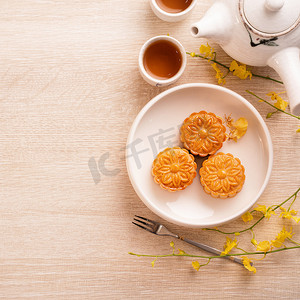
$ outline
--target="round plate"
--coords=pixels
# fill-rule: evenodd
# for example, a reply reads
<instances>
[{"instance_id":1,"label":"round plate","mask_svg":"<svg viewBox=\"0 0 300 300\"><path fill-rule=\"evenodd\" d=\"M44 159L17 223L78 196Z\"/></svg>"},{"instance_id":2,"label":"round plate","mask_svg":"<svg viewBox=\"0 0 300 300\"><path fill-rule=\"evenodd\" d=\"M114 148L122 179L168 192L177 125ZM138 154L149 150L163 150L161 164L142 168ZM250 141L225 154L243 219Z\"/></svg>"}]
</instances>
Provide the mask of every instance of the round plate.
<instances>
[{"instance_id":1,"label":"round plate","mask_svg":"<svg viewBox=\"0 0 300 300\"><path fill-rule=\"evenodd\" d=\"M210 227L222 224L236 218L248 210L259 198L266 186L270 177L273 160L273 148L269 132L265 123L255 108L246 100L236 93L226 88L210 84L195 83L182 85L168 90L155 97L140 111L131 128L128 138L126 149L126 161L128 174L135 191L144 203L155 213L166 220L179 225L194 227ZM219 151L232 154L240 159L245 168L246 179L243 188L235 197L226 199L214 198L204 192L201 184L198 171L203 159L195 158L198 166L197 175L192 184L183 191L171 192L162 189L154 181L151 173L152 163L157 154L169 146L182 146L179 136L179 130L182 123L190 114L202 110L212 112L221 117L230 115L235 120L244 116L248 121L248 129L246 134L237 142L227 140Z\"/></svg>"}]
</instances>

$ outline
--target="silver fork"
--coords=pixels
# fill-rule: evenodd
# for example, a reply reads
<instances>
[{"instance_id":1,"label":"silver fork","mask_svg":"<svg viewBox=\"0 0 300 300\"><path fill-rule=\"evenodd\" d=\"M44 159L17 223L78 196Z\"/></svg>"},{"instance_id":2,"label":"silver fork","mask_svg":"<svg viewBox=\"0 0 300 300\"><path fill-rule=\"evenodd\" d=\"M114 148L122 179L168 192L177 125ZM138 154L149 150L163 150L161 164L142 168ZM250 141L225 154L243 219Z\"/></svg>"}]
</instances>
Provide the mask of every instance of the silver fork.
<instances>
[{"instance_id":1,"label":"silver fork","mask_svg":"<svg viewBox=\"0 0 300 300\"><path fill-rule=\"evenodd\" d=\"M158 222L139 216L135 215L134 221L137 221L135 222L131 222L135 225L151 233L161 236L170 236L181 240L200 248L206 251L214 254L219 256L223 253L219 250L204 244L193 241L180 236L171 232L163 225ZM228 256L221 256L223 258L229 259L233 261L242 265L243 265L242 259L238 257Z\"/></svg>"}]
</instances>

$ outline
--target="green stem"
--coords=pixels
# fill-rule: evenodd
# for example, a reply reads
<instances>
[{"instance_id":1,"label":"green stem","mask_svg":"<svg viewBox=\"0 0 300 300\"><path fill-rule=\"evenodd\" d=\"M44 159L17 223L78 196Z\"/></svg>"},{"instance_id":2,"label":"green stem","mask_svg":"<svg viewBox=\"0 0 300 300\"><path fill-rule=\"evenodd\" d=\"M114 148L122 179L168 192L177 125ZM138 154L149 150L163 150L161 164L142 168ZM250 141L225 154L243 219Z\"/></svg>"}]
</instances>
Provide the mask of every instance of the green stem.
<instances>
[{"instance_id":1,"label":"green stem","mask_svg":"<svg viewBox=\"0 0 300 300\"><path fill-rule=\"evenodd\" d=\"M222 256L211 256L195 255L184 253L186 254L174 254L176 253L161 255L141 254L137 254L130 252L128 254L140 257L155 257L159 258L170 257L179 257L185 256L183 257L202 258L211 259L218 258L222 258L228 256L235 256L254 255L259 255L263 254L263 255L275 253L284 251L289 250L296 249L300 248L300 244L296 246L283 248L272 250L265 252L261 251L253 252L237 253L229 254Z\"/></svg>"},{"instance_id":2,"label":"green stem","mask_svg":"<svg viewBox=\"0 0 300 300\"><path fill-rule=\"evenodd\" d=\"M278 209L279 207L283 205L291 199L291 198L296 197L300 190L300 186L296 191L297 192L295 192L289 197L281 203L278 205L277 204L273 210L274 211Z\"/></svg>"},{"instance_id":3,"label":"green stem","mask_svg":"<svg viewBox=\"0 0 300 300\"><path fill-rule=\"evenodd\" d=\"M258 96L252 92L248 90L246 90L246 92L252 95L265 103L274 108L278 111L279 111L286 114L299 120L300 120L300 116L297 116L287 112L283 110L278 108L269 102L262 98Z\"/></svg>"},{"instance_id":4,"label":"green stem","mask_svg":"<svg viewBox=\"0 0 300 300\"><path fill-rule=\"evenodd\" d=\"M244 252L244 254L245 254L248 252L244 250L241 248L237 247L235 248Z\"/></svg>"},{"instance_id":5,"label":"green stem","mask_svg":"<svg viewBox=\"0 0 300 300\"><path fill-rule=\"evenodd\" d=\"M202 264L201 263L200 267L203 267L209 264L211 260L211 258L209 258L207 262L208 263Z\"/></svg>"},{"instance_id":6,"label":"green stem","mask_svg":"<svg viewBox=\"0 0 300 300\"><path fill-rule=\"evenodd\" d=\"M297 242L289 238L288 239L289 241L299 246L300 246L300 243Z\"/></svg>"},{"instance_id":7,"label":"green stem","mask_svg":"<svg viewBox=\"0 0 300 300\"><path fill-rule=\"evenodd\" d=\"M293 200L290 205L287 211L289 212L297 197L297 195L295 195Z\"/></svg>"},{"instance_id":8,"label":"green stem","mask_svg":"<svg viewBox=\"0 0 300 300\"><path fill-rule=\"evenodd\" d=\"M199 57L208 61L211 61L227 69L228 71L229 69L229 67L221 63L214 58L215 59L213 59L206 57L205 57L201 55L195 54L194 57ZM191 53L190 52L186 52L186 54L191 55Z\"/></svg>"},{"instance_id":9,"label":"green stem","mask_svg":"<svg viewBox=\"0 0 300 300\"><path fill-rule=\"evenodd\" d=\"M283 82L276 79L272 78L268 76L257 75L257 74L252 73L252 76L255 77L261 78L273 81L278 83L283 84Z\"/></svg>"}]
</instances>

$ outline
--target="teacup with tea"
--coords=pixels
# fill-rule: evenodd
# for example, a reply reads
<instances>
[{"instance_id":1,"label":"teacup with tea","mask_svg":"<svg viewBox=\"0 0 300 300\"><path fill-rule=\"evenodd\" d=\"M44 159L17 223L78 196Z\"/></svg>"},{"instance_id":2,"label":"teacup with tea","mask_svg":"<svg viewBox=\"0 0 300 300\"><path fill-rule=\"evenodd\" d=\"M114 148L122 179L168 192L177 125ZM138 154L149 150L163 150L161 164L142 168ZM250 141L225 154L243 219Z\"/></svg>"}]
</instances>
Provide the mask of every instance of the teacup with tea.
<instances>
[{"instance_id":1,"label":"teacup with tea","mask_svg":"<svg viewBox=\"0 0 300 300\"><path fill-rule=\"evenodd\" d=\"M180 42L174 38L169 36L156 36L147 41L142 47L140 51L139 58L139 66L140 72L142 76L146 81L152 85L157 86L166 86L171 84L175 82L179 79L183 72L186 66L186 54L184 49Z\"/></svg>"},{"instance_id":2,"label":"teacup with tea","mask_svg":"<svg viewBox=\"0 0 300 300\"><path fill-rule=\"evenodd\" d=\"M170 22L175 22L180 21L186 18L190 13L195 6L196 4L196 0L150 0L150 4L152 9L156 16L165 21Z\"/></svg>"}]
</instances>

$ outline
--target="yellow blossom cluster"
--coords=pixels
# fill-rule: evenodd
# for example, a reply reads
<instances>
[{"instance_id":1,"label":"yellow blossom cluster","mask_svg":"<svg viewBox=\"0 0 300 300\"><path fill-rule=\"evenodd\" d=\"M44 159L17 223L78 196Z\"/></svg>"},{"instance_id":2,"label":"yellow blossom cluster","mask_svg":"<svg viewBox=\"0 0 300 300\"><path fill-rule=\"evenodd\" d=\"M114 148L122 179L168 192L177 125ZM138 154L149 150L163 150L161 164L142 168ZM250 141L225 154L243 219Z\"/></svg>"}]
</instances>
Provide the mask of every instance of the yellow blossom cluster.
<instances>
[{"instance_id":1,"label":"yellow blossom cluster","mask_svg":"<svg viewBox=\"0 0 300 300\"><path fill-rule=\"evenodd\" d=\"M298 212L299 211L291 210L287 210L283 207L280 207L281 211L282 211L279 216L282 218L287 219L293 219L297 224L300 220L300 218L296 216ZM270 215L276 215L275 211L269 207L268 208L264 205L259 205L252 210L254 211L261 212L264 216L264 217L268 219L272 216ZM252 220L253 218L252 214L251 212L247 212L242 215L242 219L244 222L248 222Z\"/></svg>"},{"instance_id":2,"label":"yellow blossom cluster","mask_svg":"<svg viewBox=\"0 0 300 300\"><path fill-rule=\"evenodd\" d=\"M249 212L247 212L242 215L242 219L245 223L251 221L253 218L252 214Z\"/></svg>"},{"instance_id":3,"label":"yellow blossom cluster","mask_svg":"<svg viewBox=\"0 0 300 300\"><path fill-rule=\"evenodd\" d=\"M244 136L247 131L248 126L248 122L246 118L242 117L240 118L236 121L229 116L227 118L225 115L226 124L227 126L230 130L229 139L234 141L237 142L237 140Z\"/></svg>"},{"instance_id":4,"label":"yellow blossom cluster","mask_svg":"<svg viewBox=\"0 0 300 300\"><path fill-rule=\"evenodd\" d=\"M290 231L286 231L285 227L283 227L283 228L274 240L271 241L273 247L279 248L284 245L283 244L286 238L292 238L293 234L292 231L292 227Z\"/></svg>"},{"instance_id":5,"label":"yellow blossom cluster","mask_svg":"<svg viewBox=\"0 0 300 300\"><path fill-rule=\"evenodd\" d=\"M192 264L193 268L197 271L199 271L200 267L200 263L197 261L193 261Z\"/></svg>"},{"instance_id":6,"label":"yellow blossom cluster","mask_svg":"<svg viewBox=\"0 0 300 300\"><path fill-rule=\"evenodd\" d=\"M209 61L213 60L215 56L215 51L207 42L207 45L201 45L199 50L202 55L203 53L204 58L205 58ZM211 64L211 65L216 72L216 79L218 79L218 84L222 85L226 83L225 77L224 75L218 67L216 63L215 62ZM195 52L191 54L192 57L195 56Z\"/></svg>"},{"instance_id":7,"label":"yellow blossom cluster","mask_svg":"<svg viewBox=\"0 0 300 300\"><path fill-rule=\"evenodd\" d=\"M264 205L257 205L254 209L243 214L242 219L245 223L253 220L257 211L261 214L259 219L254 221L252 225L239 231L227 232L216 227L212 228L204 228L204 230L212 230L226 235L226 240L224 246L224 250L221 252L220 257L226 256L231 258L236 256L241 257L244 267L251 272L256 273L256 269L253 265L253 261L249 259L248 255L256 255L263 256L259 259L252 259L256 261L264 259L269 254L283 251L291 249L300 248L300 244L293 239L294 232L292 227L288 230L283 226L281 230L274 239L264 240L258 242L255 238L255 234L253 228L261 221L265 218L269 219L272 215L276 215L275 210L280 209L281 211L278 217L285 219L292 220L298 223L300 219L297 215L298 211L292 209L292 206L297 197L300 192L300 187L294 194L280 204L267 207ZM175 253L175 247L174 242L169 242L172 249L172 254L160 255L137 254L130 252L128 254L139 256L154 257L155 259L151 262L152 268L159 257L176 257L180 256L207 259L206 263L201 264L197 261L192 261L192 267L197 271L204 266L208 265L211 260L219 256L208 256L189 254L179 248ZM232 235L238 236L247 231L251 231L252 235L251 244L255 247L256 251L247 251L238 246L238 242L236 236L234 239L227 236ZM282 206L292 199L291 203L287 209ZM234 249L242 251L242 252L231 253ZM289 242L297 245L292 247L287 244Z\"/></svg>"},{"instance_id":8,"label":"yellow blossom cluster","mask_svg":"<svg viewBox=\"0 0 300 300\"><path fill-rule=\"evenodd\" d=\"M252 75L251 71L247 70L247 66L245 64L241 64L239 65L237 61L233 60L230 65L229 69L233 74L234 75L238 77L243 80L249 78L251 81Z\"/></svg>"},{"instance_id":9,"label":"yellow blossom cluster","mask_svg":"<svg viewBox=\"0 0 300 300\"><path fill-rule=\"evenodd\" d=\"M270 99L276 101L276 103L274 103L274 105L275 107L284 111L285 111L286 107L288 106L288 102L282 99L283 98L278 95L285 93L279 93L271 92L266 95L272 98Z\"/></svg>"},{"instance_id":10,"label":"yellow blossom cluster","mask_svg":"<svg viewBox=\"0 0 300 300\"><path fill-rule=\"evenodd\" d=\"M224 246L224 250L221 254L221 256L227 255L233 248L237 247L237 241L236 239L232 240L231 238L227 237L226 238L226 242Z\"/></svg>"},{"instance_id":11,"label":"yellow blossom cluster","mask_svg":"<svg viewBox=\"0 0 300 300\"><path fill-rule=\"evenodd\" d=\"M216 72L216 79L218 79L218 84L220 85L224 85L226 82L225 77L224 75L218 67L216 63L213 63L212 66L213 68Z\"/></svg>"},{"instance_id":12,"label":"yellow blossom cluster","mask_svg":"<svg viewBox=\"0 0 300 300\"><path fill-rule=\"evenodd\" d=\"M200 49L200 53L204 55L204 57L208 59L209 61L213 59L215 55L215 51L214 48L212 48L207 42L207 45L203 45L203 44L201 45L199 51Z\"/></svg>"},{"instance_id":13,"label":"yellow blossom cluster","mask_svg":"<svg viewBox=\"0 0 300 300\"><path fill-rule=\"evenodd\" d=\"M288 239L292 238L293 234L292 232L292 228L288 231L287 231L284 226L283 228L278 234L275 239L270 241L266 240L259 243L253 238L251 241L251 243L255 246L257 251L263 252L265 253L271 250L272 250L273 247L278 248L282 247L285 240Z\"/></svg>"},{"instance_id":14,"label":"yellow blossom cluster","mask_svg":"<svg viewBox=\"0 0 300 300\"><path fill-rule=\"evenodd\" d=\"M225 78L227 74L224 76L223 72L221 71L217 65L218 64L222 66L228 70L228 72L232 72L233 75L238 77L241 79L247 79L247 78L251 79L252 78L252 74L250 70L247 70L247 66L244 64L239 64L237 61L233 60L230 65L230 67L228 67L223 64L219 63L216 59L216 53L214 49L207 43L206 45L202 44L199 49L199 50L202 55L201 57L209 61L214 61L211 65L216 72L216 79L218 79L218 84L222 85L226 83L226 82ZM197 56L194 51L189 54L193 57Z\"/></svg>"},{"instance_id":15,"label":"yellow blossom cluster","mask_svg":"<svg viewBox=\"0 0 300 300\"><path fill-rule=\"evenodd\" d=\"M276 215L276 213L274 212L275 211L270 208L272 207L266 208L266 206L264 205L259 205L255 208L253 209L256 211L261 212L264 216L264 217L268 219L272 216L270 215Z\"/></svg>"},{"instance_id":16,"label":"yellow blossom cluster","mask_svg":"<svg viewBox=\"0 0 300 300\"><path fill-rule=\"evenodd\" d=\"M246 256L242 256L242 261L245 268L254 273L256 273L256 268L252 265L252 261L247 257Z\"/></svg>"},{"instance_id":17,"label":"yellow blossom cluster","mask_svg":"<svg viewBox=\"0 0 300 300\"><path fill-rule=\"evenodd\" d=\"M299 211L291 210L287 211L285 208L281 207L280 206L281 211L282 211L280 215L280 217L287 219L292 219L298 223L300 220L300 218L296 216L298 212Z\"/></svg>"}]
</instances>

